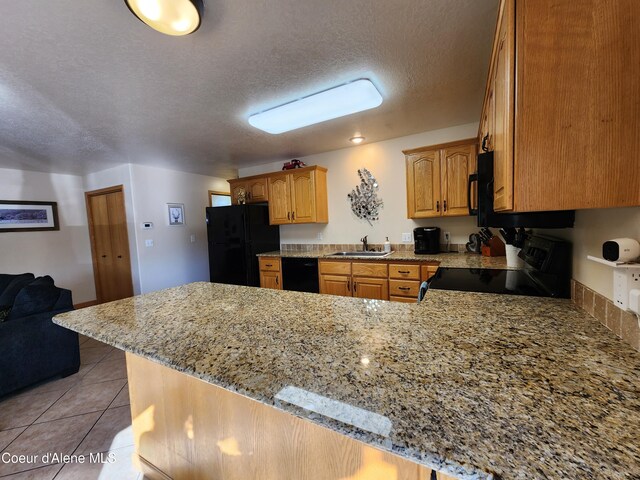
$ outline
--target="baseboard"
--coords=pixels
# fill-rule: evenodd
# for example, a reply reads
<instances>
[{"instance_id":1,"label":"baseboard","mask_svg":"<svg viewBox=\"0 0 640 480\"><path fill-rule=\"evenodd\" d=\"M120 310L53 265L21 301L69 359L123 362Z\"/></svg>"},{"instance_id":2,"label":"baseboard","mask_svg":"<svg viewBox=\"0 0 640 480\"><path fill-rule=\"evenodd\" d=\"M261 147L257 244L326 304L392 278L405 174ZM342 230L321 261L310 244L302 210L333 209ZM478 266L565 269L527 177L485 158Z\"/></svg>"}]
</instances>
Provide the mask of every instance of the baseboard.
<instances>
[{"instance_id":1,"label":"baseboard","mask_svg":"<svg viewBox=\"0 0 640 480\"><path fill-rule=\"evenodd\" d=\"M74 307L76 310L96 305L98 304L98 301L96 300L91 300L93 301L84 302L76 304L74 304Z\"/></svg>"}]
</instances>

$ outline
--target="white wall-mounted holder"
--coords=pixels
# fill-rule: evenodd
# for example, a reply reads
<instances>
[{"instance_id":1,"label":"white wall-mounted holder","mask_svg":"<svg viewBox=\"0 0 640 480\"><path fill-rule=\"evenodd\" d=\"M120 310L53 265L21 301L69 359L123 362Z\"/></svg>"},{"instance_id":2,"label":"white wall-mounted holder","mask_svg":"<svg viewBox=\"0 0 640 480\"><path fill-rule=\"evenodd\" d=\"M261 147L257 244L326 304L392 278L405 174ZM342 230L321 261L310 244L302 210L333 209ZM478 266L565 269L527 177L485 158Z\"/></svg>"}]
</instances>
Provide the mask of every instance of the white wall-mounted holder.
<instances>
[{"instance_id":1,"label":"white wall-mounted holder","mask_svg":"<svg viewBox=\"0 0 640 480\"><path fill-rule=\"evenodd\" d=\"M610 261L589 255L587 258L592 261L609 266L613 268L613 299L615 305L624 310L631 310L638 314L637 301L631 301L632 296L632 292L636 291L632 298L636 298L640 289L640 263L627 263Z\"/></svg>"}]
</instances>

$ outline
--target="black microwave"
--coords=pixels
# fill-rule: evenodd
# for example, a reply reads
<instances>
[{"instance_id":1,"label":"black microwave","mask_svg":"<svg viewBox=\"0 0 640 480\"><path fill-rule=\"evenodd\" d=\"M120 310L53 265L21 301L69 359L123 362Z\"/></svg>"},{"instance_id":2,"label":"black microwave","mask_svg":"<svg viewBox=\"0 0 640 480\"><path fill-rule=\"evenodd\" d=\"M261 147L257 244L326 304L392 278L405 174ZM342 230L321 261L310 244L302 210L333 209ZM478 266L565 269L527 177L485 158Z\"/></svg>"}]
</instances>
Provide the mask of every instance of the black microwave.
<instances>
[{"instance_id":1,"label":"black microwave","mask_svg":"<svg viewBox=\"0 0 640 480\"><path fill-rule=\"evenodd\" d=\"M477 173L470 175L468 183L468 206L470 215L477 216L477 223L478 227L513 228L523 227L528 228L572 228L575 221L575 210L520 213L503 213L495 212L493 206L493 152L478 154ZM471 209L471 186L476 181L478 194L477 209Z\"/></svg>"}]
</instances>

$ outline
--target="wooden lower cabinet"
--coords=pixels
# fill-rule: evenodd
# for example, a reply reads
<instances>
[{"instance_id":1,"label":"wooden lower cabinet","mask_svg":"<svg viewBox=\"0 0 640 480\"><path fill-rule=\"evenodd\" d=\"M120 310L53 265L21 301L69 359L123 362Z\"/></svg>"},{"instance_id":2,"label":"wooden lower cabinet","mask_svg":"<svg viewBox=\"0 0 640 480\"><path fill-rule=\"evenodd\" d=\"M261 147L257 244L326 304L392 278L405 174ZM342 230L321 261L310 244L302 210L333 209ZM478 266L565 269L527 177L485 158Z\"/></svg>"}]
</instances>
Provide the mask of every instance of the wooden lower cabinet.
<instances>
[{"instance_id":1,"label":"wooden lower cabinet","mask_svg":"<svg viewBox=\"0 0 640 480\"><path fill-rule=\"evenodd\" d=\"M408 302L416 302L421 282L429 278L437 270L438 265L434 263L410 262L401 263L352 261L346 260L319 260L319 275L320 293L361 298Z\"/></svg>"},{"instance_id":2,"label":"wooden lower cabinet","mask_svg":"<svg viewBox=\"0 0 640 480\"><path fill-rule=\"evenodd\" d=\"M265 404L219 387L139 356L127 352L126 357L130 403L137 466L149 479L198 480L214 479L237 480L256 480L279 479L314 480L366 479L371 480L431 480L434 476L430 469L393 454L374 447ZM453 480L453 478L437 472L438 480Z\"/></svg>"},{"instance_id":3,"label":"wooden lower cabinet","mask_svg":"<svg viewBox=\"0 0 640 480\"><path fill-rule=\"evenodd\" d=\"M281 259L277 257L259 257L260 285L263 288L282 290L281 265Z\"/></svg>"},{"instance_id":4,"label":"wooden lower cabinet","mask_svg":"<svg viewBox=\"0 0 640 480\"><path fill-rule=\"evenodd\" d=\"M319 289L321 294L326 294L344 296L352 296L351 283L351 277L349 276L328 274L320 274L320 284Z\"/></svg>"},{"instance_id":5,"label":"wooden lower cabinet","mask_svg":"<svg viewBox=\"0 0 640 480\"><path fill-rule=\"evenodd\" d=\"M380 278L358 277L352 277L353 283L353 297L382 300L389 300L389 287L387 278Z\"/></svg>"}]
</instances>

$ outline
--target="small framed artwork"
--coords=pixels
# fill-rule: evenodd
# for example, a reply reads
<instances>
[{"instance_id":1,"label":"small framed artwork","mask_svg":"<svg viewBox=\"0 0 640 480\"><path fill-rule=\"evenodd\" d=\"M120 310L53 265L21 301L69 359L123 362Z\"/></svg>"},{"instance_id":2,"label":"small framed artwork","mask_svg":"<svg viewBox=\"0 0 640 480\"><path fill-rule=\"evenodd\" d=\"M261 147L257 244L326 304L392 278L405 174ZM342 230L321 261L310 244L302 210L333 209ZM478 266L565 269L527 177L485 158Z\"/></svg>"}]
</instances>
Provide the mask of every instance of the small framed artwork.
<instances>
[{"instance_id":1,"label":"small framed artwork","mask_svg":"<svg viewBox=\"0 0 640 480\"><path fill-rule=\"evenodd\" d=\"M168 212L169 224L171 226L181 226L185 225L184 208L184 204L172 203L167 204L168 208Z\"/></svg>"},{"instance_id":2,"label":"small framed artwork","mask_svg":"<svg viewBox=\"0 0 640 480\"><path fill-rule=\"evenodd\" d=\"M57 202L0 200L0 232L38 231L59 230L57 206Z\"/></svg>"}]
</instances>

